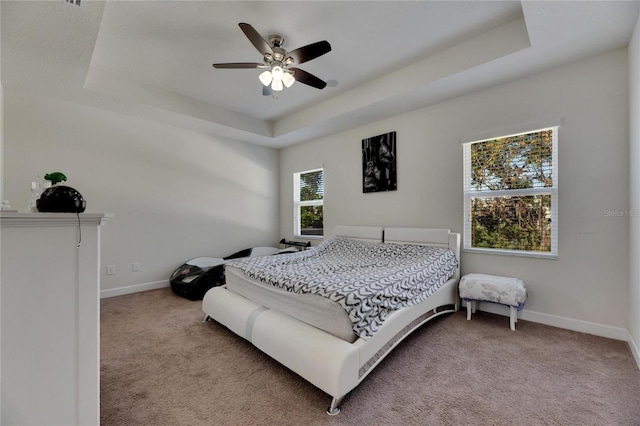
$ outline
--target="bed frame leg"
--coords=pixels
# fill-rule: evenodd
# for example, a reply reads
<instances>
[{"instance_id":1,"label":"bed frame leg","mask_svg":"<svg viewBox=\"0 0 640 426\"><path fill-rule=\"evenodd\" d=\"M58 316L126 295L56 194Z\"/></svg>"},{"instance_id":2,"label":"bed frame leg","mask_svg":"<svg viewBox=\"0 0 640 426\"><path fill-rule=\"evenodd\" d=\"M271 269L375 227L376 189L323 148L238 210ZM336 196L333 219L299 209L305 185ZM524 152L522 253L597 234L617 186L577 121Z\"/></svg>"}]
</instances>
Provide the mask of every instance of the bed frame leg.
<instances>
[{"instance_id":1,"label":"bed frame leg","mask_svg":"<svg viewBox=\"0 0 640 426\"><path fill-rule=\"evenodd\" d=\"M340 398L333 398L331 404L327 410L327 414L334 416L340 413L341 410L339 406L344 398L344 397Z\"/></svg>"}]
</instances>

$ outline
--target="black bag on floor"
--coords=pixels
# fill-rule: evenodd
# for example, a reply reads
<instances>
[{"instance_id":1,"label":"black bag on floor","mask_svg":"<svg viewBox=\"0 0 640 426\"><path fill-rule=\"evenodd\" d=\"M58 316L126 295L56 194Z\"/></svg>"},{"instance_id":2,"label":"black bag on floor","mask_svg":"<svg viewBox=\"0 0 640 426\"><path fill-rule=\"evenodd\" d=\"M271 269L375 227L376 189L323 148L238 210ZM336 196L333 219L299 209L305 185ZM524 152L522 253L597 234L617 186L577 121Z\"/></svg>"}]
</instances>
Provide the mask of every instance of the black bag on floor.
<instances>
[{"instance_id":1,"label":"black bag on floor","mask_svg":"<svg viewBox=\"0 0 640 426\"><path fill-rule=\"evenodd\" d=\"M188 261L173 272L170 279L170 284L174 293L190 300L201 300L209 289L224 284L224 266L225 260L221 258L215 258L202 257L192 259Z\"/></svg>"},{"instance_id":2,"label":"black bag on floor","mask_svg":"<svg viewBox=\"0 0 640 426\"><path fill-rule=\"evenodd\" d=\"M279 249L259 247L261 248L250 248L239 251L223 258L201 257L195 258L188 261L173 272L170 278L170 284L174 293L190 300L202 300L206 292L213 287L225 284L224 265L226 261L232 259L271 254Z\"/></svg>"}]
</instances>

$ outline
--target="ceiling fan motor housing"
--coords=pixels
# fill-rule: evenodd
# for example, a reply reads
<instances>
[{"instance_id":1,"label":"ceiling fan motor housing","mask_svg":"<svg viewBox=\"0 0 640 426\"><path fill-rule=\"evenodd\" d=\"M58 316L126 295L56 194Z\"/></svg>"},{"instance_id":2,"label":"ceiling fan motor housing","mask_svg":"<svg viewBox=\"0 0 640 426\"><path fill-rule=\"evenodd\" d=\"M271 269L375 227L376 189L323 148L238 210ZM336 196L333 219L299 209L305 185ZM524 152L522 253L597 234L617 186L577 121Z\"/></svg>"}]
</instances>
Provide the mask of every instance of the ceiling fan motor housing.
<instances>
[{"instance_id":1,"label":"ceiling fan motor housing","mask_svg":"<svg viewBox=\"0 0 640 426\"><path fill-rule=\"evenodd\" d=\"M270 35L268 38L271 45L275 47L282 47L284 44L285 40L283 36L278 34L273 34L275 35Z\"/></svg>"},{"instance_id":2,"label":"ceiling fan motor housing","mask_svg":"<svg viewBox=\"0 0 640 426\"><path fill-rule=\"evenodd\" d=\"M274 47L273 50L273 54L272 61L275 62L279 63L284 64L286 55L287 53L284 49L276 47Z\"/></svg>"}]
</instances>

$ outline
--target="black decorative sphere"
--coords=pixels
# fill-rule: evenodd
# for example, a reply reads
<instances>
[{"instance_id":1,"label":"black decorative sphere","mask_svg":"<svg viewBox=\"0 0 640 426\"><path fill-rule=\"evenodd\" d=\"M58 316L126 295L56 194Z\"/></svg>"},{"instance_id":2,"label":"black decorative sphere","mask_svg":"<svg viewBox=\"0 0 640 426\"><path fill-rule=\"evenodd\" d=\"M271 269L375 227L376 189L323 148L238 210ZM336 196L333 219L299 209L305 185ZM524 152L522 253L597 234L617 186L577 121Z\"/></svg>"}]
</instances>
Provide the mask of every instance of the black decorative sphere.
<instances>
[{"instance_id":1,"label":"black decorative sphere","mask_svg":"<svg viewBox=\"0 0 640 426\"><path fill-rule=\"evenodd\" d=\"M86 202L78 191L71 187L60 185L55 185L44 190L39 198L36 202L36 206L39 212L57 212L61 213L65 212L72 213L77 213L84 212L86 207Z\"/></svg>"}]
</instances>

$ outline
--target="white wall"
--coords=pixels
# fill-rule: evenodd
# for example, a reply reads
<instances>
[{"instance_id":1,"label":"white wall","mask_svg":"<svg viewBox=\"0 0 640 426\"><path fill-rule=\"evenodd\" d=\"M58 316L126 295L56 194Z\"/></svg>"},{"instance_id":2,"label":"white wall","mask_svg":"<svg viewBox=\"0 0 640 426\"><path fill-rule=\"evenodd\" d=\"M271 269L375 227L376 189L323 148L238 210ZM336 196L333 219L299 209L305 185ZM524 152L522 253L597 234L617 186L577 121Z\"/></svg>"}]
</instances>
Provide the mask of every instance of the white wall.
<instances>
[{"instance_id":1,"label":"white wall","mask_svg":"<svg viewBox=\"0 0 640 426\"><path fill-rule=\"evenodd\" d=\"M328 231L339 224L424 226L445 227L457 232L463 230L462 161L461 139L486 132L553 119L563 119L559 134L559 258L555 260L464 253L462 257L462 273L481 272L521 277L528 284L529 296L523 318L625 339L628 320L628 217L606 217L605 210L625 210L628 206L628 118L626 49L622 49L496 87L471 94L352 130L282 150L280 159L281 231L286 237L292 237L292 172L324 165L325 171L325 226ZM361 190L361 139L391 131L397 131L398 191L387 193L363 194Z\"/></svg>"},{"instance_id":2,"label":"white wall","mask_svg":"<svg viewBox=\"0 0 640 426\"><path fill-rule=\"evenodd\" d=\"M640 218L637 214L640 210L640 18L639 18L629 45L629 63L630 143L630 200L629 211L637 213L629 217L630 227L630 258L629 319L630 345L639 366L640 366L640 265L638 261L640 257Z\"/></svg>"},{"instance_id":3,"label":"white wall","mask_svg":"<svg viewBox=\"0 0 640 426\"><path fill-rule=\"evenodd\" d=\"M30 182L39 174L61 170L68 178L68 185L78 190L87 201L87 212L115 213L115 218L103 227L101 285L102 291L131 286L141 289L164 285L174 269L188 259L199 256L223 257L245 247L278 244L278 154L276 150L228 140L59 100L33 96L4 89L4 113L5 195L16 209L25 212L30 195ZM116 275L105 275L105 267L108 263L116 266ZM141 264L141 272L131 272L134 261Z\"/></svg>"}]
</instances>

